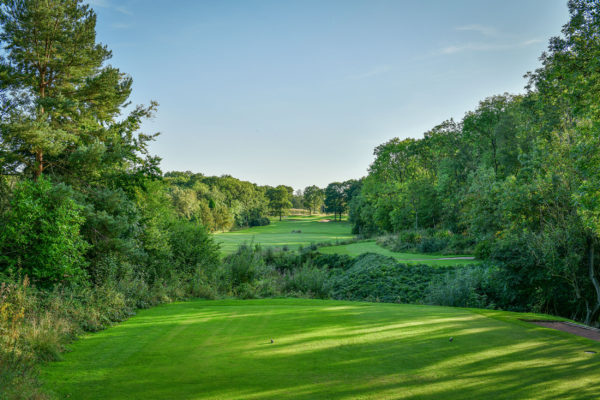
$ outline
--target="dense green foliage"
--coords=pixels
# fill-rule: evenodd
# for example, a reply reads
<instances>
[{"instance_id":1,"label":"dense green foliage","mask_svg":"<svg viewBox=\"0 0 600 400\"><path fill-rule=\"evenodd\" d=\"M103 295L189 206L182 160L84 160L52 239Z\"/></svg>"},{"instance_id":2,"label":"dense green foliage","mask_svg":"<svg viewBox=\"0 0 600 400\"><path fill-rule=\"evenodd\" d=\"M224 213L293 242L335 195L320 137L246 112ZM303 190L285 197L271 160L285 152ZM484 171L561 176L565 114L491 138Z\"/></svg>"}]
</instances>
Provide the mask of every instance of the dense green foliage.
<instances>
[{"instance_id":1,"label":"dense green foliage","mask_svg":"<svg viewBox=\"0 0 600 400\"><path fill-rule=\"evenodd\" d=\"M279 220L281 221L284 213L292 207L291 199L292 195L286 186L282 185L274 188L268 188L266 192L267 196L269 200L269 207L275 215L279 215Z\"/></svg>"},{"instance_id":2,"label":"dense green foliage","mask_svg":"<svg viewBox=\"0 0 600 400\"><path fill-rule=\"evenodd\" d=\"M409 251L413 252L426 253L463 254L470 254L474 252L476 244L476 240L472 237L466 235L456 234L450 231L441 229L435 230L431 229L429 230L410 230L398 232L397 234L381 236L377 240L378 244L395 252L404 252Z\"/></svg>"},{"instance_id":3,"label":"dense green foliage","mask_svg":"<svg viewBox=\"0 0 600 400\"><path fill-rule=\"evenodd\" d=\"M303 194L303 206L308 209L310 214L315 213L322 207L324 201L325 195L323 190L314 185L305 188Z\"/></svg>"},{"instance_id":4,"label":"dense green foliage","mask_svg":"<svg viewBox=\"0 0 600 400\"><path fill-rule=\"evenodd\" d=\"M3 218L2 227L0 231L0 264L13 273L20 270L34 279L45 284L51 284L71 280L80 281L84 279L86 263L84 257L87 244L78 233L84 220L81 207L71 198L69 188L63 185L52 186L50 182L40 178L38 182L24 181L17 184Z\"/></svg>"},{"instance_id":5,"label":"dense green foliage","mask_svg":"<svg viewBox=\"0 0 600 400\"><path fill-rule=\"evenodd\" d=\"M412 303L422 302L426 291L433 276L444 273L446 269L454 267L433 267L425 265L415 265L399 264L397 260L376 254L366 253L359 257L353 262L352 267L343 273L333 277L331 295L333 299L383 302Z\"/></svg>"},{"instance_id":6,"label":"dense green foliage","mask_svg":"<svg viewBox=\"0 0 600 400\"><path fill-rule=\"evenodd\" d=\"M350 218L356 233L368 234L397 233L409 230L444 230L466 243L476 243L476 255L494 260L510 280L511 287L524 306L584 321L589 324L598 324L600 315L600 269L598 265L600 230L600 172L598 168L600 157L600 115L598 105L600 94L600 78L597 61L600 57L600 5L597 0L572 0L568 3L571 19L563 28L561 37L551 38L548 51L541 56L542 67L528 74L529 84L527 93L520 95L503 94L485 99L459 122L448 120L425 133L422 139L393 139L375 148L375 159L362 183L362 190L350 203ZM445 245L440 239L418 243L421 251L441 249ZM401 237L396 243L406 243Z\"/></svg>"},{"instance_id":7,"label":"dense green foliage","mask_svg":"<svg viewBox=\"0 0 600 400\"><path fill-rule=\"evenodd\" d=\"M244 300L198 301L165 305L144 311L120 325L74 343L62 362L49 364L44 370L48 388L60 398L95 400L100 399L249 399L271 400L286 398L301 400L330 399L452 399L591 399L596 397L600 387L599 361L596 355L585 354L584 350L600 351L600 344L561 332L537 327L518 318L548 318L544 316L438 307L294 299L270 299L266 300Z\"/></svg>"},{"instance_id":8,"label":"dense green foliage","mask_svg":"<svg viewBox=\"0 0 600 400\"><path fill-rule=\"evenodd\" d=\"M166 180L170 184L173 201L179 215L183 218L201 223L211 231L227 231L233 227L237 228L266 225L270 222L267 217L270 211L270 204L267 195L268 187L261 187L255 184L239 180L230 176L214 177L206 177L201 174L196 174L189 172L170 172L165 174Z\"/></svg>"},{"instance_id":9,"label":"dense green foliage","mask_svg":"<svg viewBox=\"0 0 600 400\"><path fill-rule=\"evenodd\" d=\"M327 211L334 213L334 221L338 218L341 221L342 214L346 212L350 203L354 197L360 190L361 182L354 180L349 180L344 182L334 182L329 184L324 191L324 204Z\"/></svg>"}]
</instances>

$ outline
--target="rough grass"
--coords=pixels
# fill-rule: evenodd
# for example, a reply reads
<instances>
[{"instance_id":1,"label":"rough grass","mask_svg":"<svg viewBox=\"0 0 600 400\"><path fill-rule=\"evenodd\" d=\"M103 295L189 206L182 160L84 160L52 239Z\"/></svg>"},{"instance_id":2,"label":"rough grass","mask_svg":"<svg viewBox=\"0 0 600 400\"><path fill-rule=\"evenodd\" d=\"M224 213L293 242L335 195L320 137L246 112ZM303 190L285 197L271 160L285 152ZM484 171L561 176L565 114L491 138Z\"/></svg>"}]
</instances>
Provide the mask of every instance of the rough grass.
<instances>
[{"instance_id":1,"label":"rough grass","mask_svg":"<svg viewBox=\"0 0 600 400\"><path fill-rule=\"evenodd\" d=\"M502 312L408 305L279 299L243 301L198 301L166 305L143 311L126 322L102 332L88 335L74 344L62 361L48 364L43 373L47 387L60 399L313 399L591 399L600 393L600 354L586 354L585 349L600 352L600 343L520 321L519 317L540 318L529 315Z\"/></svg>"},{"instance_id":2,"label":"rough grass","mask_svg":"<svg viewBox=\"0 0 600 400\"><path fill-rule=\"evenodd\" d=\"M355 257L365 253L374 253L392 257L404 263L411 264L425 264L435 266L440 266L463 265L478 263L476 260L437 260L440 258L467 257L470 255L437 255L417 253L405 253L393 252L380 246L374 241L362 241L360 242L344 245L325 247L319 249L320 252L326 254L343 254Z\"/></svg>"},{"instance_id":3,"label":"rough grass","mask_svg":"<svg viewBox=\"0 0 600 400\"><path fill-rule=\"evenodd\" d=\"M324 219L333 219L333 216L324 216L295 216L285 217L282 222L276 218L271 220L271 224L267 226L255 227L229 232L215 234L215 239L221 243L222 252L226 254L233 253L242 243L256 243L268 247L280 247L287 246L291 249L296 249L300 246L304 246L316 243L352 239L351 225L347 221L337 222L317 222ZM292 231L301 231L301 233L292 233Z\"/></svg>"}]
</instances>

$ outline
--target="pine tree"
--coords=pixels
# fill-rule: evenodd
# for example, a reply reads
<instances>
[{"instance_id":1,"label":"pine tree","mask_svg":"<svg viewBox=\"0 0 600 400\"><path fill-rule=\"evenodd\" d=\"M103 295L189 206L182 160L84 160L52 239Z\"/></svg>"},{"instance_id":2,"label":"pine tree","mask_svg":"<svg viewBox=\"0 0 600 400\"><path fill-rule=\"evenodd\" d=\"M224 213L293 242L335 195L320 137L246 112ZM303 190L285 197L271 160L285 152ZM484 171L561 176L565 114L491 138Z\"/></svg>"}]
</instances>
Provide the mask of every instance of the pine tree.
<instances>
[{"instance_id":1,"label":"pine tree","mask_svg":"<svg viewBox=\"0 0 600 400\"><path fill-rule=\"evenodd\" d=\"M45 172L66 177L92 179L106 172L107 168L134 169L149 171L156 170L157 159L147 156L146 145L155 135L135 134L143 118L150 116L157 106L154 102L148 107L138 106L128 117L118 120L131 92L132 80L116 68L105 64L111 57L111 52L103 45L96 42L96 15L90 7L79 0L0 0L0 23L2 27L0 41L6 52L6 60L0 60L0 72L4 78L0 90L4 99L0 142L5 151L18 157L10 166L14 171L25 171L36 179Z\"/></svg>"}]
</instances>

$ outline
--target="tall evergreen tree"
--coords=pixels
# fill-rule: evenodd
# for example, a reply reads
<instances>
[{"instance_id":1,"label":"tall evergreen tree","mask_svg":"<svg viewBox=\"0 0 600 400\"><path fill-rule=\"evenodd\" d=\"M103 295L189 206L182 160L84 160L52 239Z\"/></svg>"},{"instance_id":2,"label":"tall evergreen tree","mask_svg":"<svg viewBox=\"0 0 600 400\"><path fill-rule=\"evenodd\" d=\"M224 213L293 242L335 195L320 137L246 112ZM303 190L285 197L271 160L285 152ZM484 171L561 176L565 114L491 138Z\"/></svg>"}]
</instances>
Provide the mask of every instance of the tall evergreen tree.
<instances>
[{"instance_id":1,"label":"tall evergreen tree","mask_svg":"<svg viewBox=\"0 0 600 400\"><path fill-rule=\"evenodd\" d=\"M134 134L143 118L150 116L157 105L153 103L148 107L138 107L125 119L117 121L131 92L132 80L117 69L105 64L112 54L106 47L96 42L96 15L90 7L79 0L2 0L0 8L0 43L6 51L6 58L0 61L3 83L0 87L0 96L4 99L0 142L5 151L15 156L11 163L5 162L3 167L13 170L7 172L25 171L36 179L45 172L80 179L96 179L110 168L156 172L158 159L147 156L146 145L155 135Z\"/></svg>"}]
</instances>

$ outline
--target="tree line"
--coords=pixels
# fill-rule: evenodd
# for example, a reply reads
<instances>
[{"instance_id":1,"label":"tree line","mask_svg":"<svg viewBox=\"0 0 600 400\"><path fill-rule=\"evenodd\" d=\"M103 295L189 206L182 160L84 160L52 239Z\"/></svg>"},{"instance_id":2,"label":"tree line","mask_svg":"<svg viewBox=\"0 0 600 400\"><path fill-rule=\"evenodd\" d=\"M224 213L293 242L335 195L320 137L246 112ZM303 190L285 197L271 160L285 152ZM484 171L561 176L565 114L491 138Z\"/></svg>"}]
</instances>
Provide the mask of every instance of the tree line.
<instances>
[{"instance_id":1,"label":"tree line","mask_svg":"<svg viewBox=\"0 0 600 400\"><path fill-rule=\"evenodd\" d=\"M373 235L411 231L445 231L476 241L477 255L501 267L514 306L562 315L596 324L600 315L600 273L598 264L600 231L600 72L600 3L596 0L571 0L568 4L571 20L562 28L562 36L551 38L547 51L540 56L541 66L526 75L528 82L525 93L495 95L483 100L460 121L448 120L427 131L421 139L392 139L376 148L374 160L358 194L350 203L350 219L355 233Z\"/></svg>"}]
</instances>

